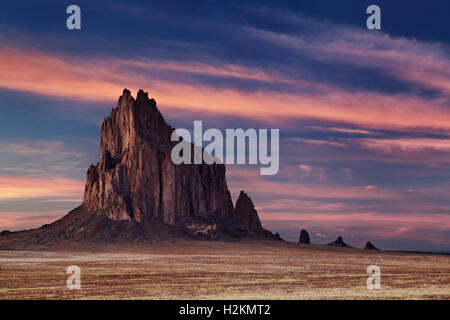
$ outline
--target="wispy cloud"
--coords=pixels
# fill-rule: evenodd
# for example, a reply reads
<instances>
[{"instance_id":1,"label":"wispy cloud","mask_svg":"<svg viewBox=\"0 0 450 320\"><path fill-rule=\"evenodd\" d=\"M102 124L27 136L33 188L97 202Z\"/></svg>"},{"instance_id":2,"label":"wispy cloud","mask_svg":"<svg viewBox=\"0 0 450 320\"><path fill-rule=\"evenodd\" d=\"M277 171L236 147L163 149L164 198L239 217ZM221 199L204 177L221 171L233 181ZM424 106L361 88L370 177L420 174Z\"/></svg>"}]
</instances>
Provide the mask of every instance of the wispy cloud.
<instances>
[{"instance_id":1,"label":"wispy cloud","mask_svg":"<svg viewBox=\"0 0 450 320\"><path fill-rule=\"evenodd\" d=\"M369 135L376 134L376 132L356 128L338 127L323 126L319 126L315 125L317 126L308 126L309 129L313 129L319 131L344 133L353 134L358 134Z\"/></svg>"},{"instance_id":2,"label":"wispy cloud","mask_svg":"<svg viewBox=\"0 0 450 320\"><path fill-rule=\"evenodd\" d=\"M65 212L59 211L50 210L45 214L32 212L16 212L0 211L0 230L7 230L14 231L37 227L47 223L50 223L54 221L63 216Z\"/></svg>"},{"instance_id":3,"label":"wispy cloud","mask_svg":"<svg viewBox=\"0 0 450 320\"><path fill-rule=\"evenodd\" d=\"M0 174L26 176L24 175L39 177L39 176L72 177L84 178L85 171L90 162L96 160L92 155L88 154L88 150L96 149L98 142L90 139L77 139L67 138L63 141L51 141L27 139L0 139L0 151L2 155L0 162Z\"/></svg>"},{"instance_id":4,"label":"wispy cloud","mask_svg":"<svg viewBox=\"0 0 450 320\"><path fill-rule=\"evenodd\" d=\"M315 60L330 62L342 62L359 67L374 67L406 82L413 83L426 87L436 89L447 95L450 94L450 71L449 49L446 44L421 42L417 40L397 37L393 37L385 33L375 33L361 32L359 28L332 24L325 22L321 22L306 18L299 15L294 17L291 14L292 22L302 25L311 24L315 26L307 28L308 34L289 34L281 33L249 27L247 31L250 36L266 41L274 45L294 49Z\"/></svg>"},{"instance_id":5,"label":"wispy cloud","mask_svg":"<svg viewBox=\"0 0 450 320\"><path fill-rule=\"evenodd\" d=\"M425 150L430 150L446 152L450 152L450 139L417 138L400 138L376 139L370 138L372 139L361 139L357 142L365 147L370 149L374 149L378 151L389 153L398 152L419 152Z\"/></svg>"},{"instance_id":6,"label":"wispy cloud","mask_svg":"<svg viewBox=\"0 0 450 320\"><path fill-rule=\"evenodd\" d=\"M344 147L345 145L344 143L333 141L317 139L311 139L297 138L293 138L292 141L304 143L313 145L318 146L325 146L340 147Z\"/></svg>"},{"instance_id":7,"label":"wispy cloud","mask_svg":"<svg viewBox=\"0 0 450 320\"><path fill-rule=\"evenodd\" d=\"M256 175L250 170L238 168L230 168L227 173L231 182L229 183L233 190L237 191L245 185L246 191L261 195L266 193L270 189L270 196L315 199L369 199L376 199L380 200L384 199L397 200L405 198L402 192L380 188L361 186L355 186L333 185L321 183L314 183L302 181L295 182L281 181L272 181ZM299 168L299 171L303 169Z\"/></svg>"}]
</instances>

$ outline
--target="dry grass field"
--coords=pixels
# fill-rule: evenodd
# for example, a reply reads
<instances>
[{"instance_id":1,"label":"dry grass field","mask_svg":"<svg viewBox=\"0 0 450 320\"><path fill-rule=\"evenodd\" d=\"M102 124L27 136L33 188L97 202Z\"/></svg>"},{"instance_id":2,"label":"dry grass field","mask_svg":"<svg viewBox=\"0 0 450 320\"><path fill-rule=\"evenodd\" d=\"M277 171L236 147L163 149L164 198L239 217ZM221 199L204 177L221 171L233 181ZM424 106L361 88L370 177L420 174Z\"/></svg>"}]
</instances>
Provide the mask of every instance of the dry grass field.
<instances>
[{"instance_id":1,"label":"dry grass field","mask_svg":"<svg viewBox=\"0 0 450 320\"><path fill-rule=\"evenodd\" d=\"M450 299L450 256L407 253L381 252L344 248L338 248L267 241L248 241L236 243L184 241L174 243L158 242L143 246L126 247L110 246L96 250L59 251L0 251L0 299ZM66 286L67 275L66 270L69 265L78 265L81 269L81 290L69 290ZM369 290L366 285L367 275L366 270L369 265L378 265L381 269L381 290Z\"/></svg>"}]
</instances>

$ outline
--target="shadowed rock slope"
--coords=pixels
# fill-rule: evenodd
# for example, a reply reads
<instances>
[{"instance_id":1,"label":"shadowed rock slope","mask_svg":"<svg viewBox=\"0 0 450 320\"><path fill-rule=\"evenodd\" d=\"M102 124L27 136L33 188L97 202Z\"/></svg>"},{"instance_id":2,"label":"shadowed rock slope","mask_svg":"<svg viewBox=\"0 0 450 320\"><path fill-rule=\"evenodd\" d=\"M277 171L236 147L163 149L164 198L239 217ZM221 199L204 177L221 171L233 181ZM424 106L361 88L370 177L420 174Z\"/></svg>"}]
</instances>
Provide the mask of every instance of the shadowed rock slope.
<instances>
[{"instance_id":1,"label":"shadowed rock slope","mask_svg":"<svg viewBox=\"0 0 450 320\"><path fill-rule=\"evenodd\" d=\"M225 176L225 166L221 164L185 164L175 165L171 160L171 151L176 142L172 142L170 138L174 129L166 123L156 106L155 99L148 99L148 94L140 89L135 100L126 88L118 101L118 105L103 122L101 127L100 162L90 166L87 175L83 204L56 222L34 230L6 233L0 237L0 247L44 245L62 241L89 241L100 242L158 240L171 238L208 239L228 239L250 237L279 239L279 237L264 229L250 198L242 191L234 209Z\"/></svg>"}]
</instances>

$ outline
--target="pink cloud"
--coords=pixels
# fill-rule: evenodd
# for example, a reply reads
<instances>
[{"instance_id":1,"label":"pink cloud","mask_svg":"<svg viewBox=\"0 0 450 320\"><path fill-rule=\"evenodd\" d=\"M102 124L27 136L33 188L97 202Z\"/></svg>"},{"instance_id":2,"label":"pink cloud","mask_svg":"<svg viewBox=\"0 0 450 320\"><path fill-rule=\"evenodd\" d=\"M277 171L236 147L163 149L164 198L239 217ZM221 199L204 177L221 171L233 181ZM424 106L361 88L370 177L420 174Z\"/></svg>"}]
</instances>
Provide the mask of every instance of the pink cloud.
<instances>
[{"instance_id":1,"label":"pink cloud","mask_svg":"<svg viewBox=\"0 0 450 320\"><path fill-rule=\"evenodd\" d=\"M424 165L430 167L446 167L450 164L449 149L449 141L447 138L443 139L433 138L343 138L336 140L317 140L298 138L287 138L282 141L285 150L295 150L302 151L295 154L295 158L289 154L284 154L285 160L313 163L319 159L325 160L330 163L345 161L349 162L360 161L381 161L387 163L411 163Z\"/></svg>"},{"instance_id":2,"label":"pink cloud","mask_svg":"<svg viewBox=\"0 0 450 320\"><path fill-rule=\"evenodd\" d=\"M49 210L43 213L41 212L38 213L34 212L16 212L0 211L0 230L8 230L13 231L39 227L46 223L50 223L62 217L66 212L51 210Z\"/></svg>"},{"instance_id":3,"label":"pink cloud","mask_svg":"<svg viewBox=\"0 0 450 320\"><path fill-rule=\"evenodd\" d=\"M320 131L327 131L343 133L358 134L362 134L366 135L370 134L374 134L376 133L368 130L367 130L351 128L337 127L317 126L308 126L308 128Z\"/></svg>"},{"instance_id":4,"label":"pink cloud","mask_svg":"<svg viewBox=\"0 0 450 320\"><path fill-rule=\"evenodd\" d=\"M383 33L372 33L362 32L356 28L345 26L329 26L323 23L321 28L327 28L327 32L318 33L311 37L295 36L251 28L247 28L247 33L252 37L264 40L274 45L292 48L317 60L329 62L343 62L362 67L379 67L394 77L428 87L440 90L446 93L450 93L450 65L447 48L439 43L429 43L407 38L392 37ZM304 18L296 17L300 20Z\"/></svg>"},{"instance_id":5,"label":"pink cloud","mask_svg":"<svg viewBox=\"0 0 450 320\"><path fill-rule=\"evenodd\" d=\"M433 214L413 213L408 214L388 213L365 212L355 213L313 213L301 212L297 215L285 214L279 214L275 212L269 212L265 214L267 220L277 219L274 220L293 220L315 222L326 223L330 223L334 224L338 221L342 226L363 227L370 227L375 225L379 225L392 227L400 225L396 230L397 233L405 232L409 232L411 227L405 227L404 225L414 226L416 228L420 228L426 226L436 228L440 230L446 230L450 228L450 217L446 214Z\"/></svg>"},{"instance_id":6,"label":"pink cloud","mask_svg":"<svg viewBox=\"0 0 450 320\"><path fill-rule=\"evenodd\" d=\"M313 169L313 167L305 164L299 164L299 168L301 171L308 172L308 173L312 171Z\"/></svg>"},{"instance_id":7,"label":"pink cloud","mask_svg":"<svg viewBox=\"0 0 450 320\"><path fill-rule=\"evenodd\" d=\"M292 141L304 143L319 146L326 146L339 147L343 147L346 145L345 144L338 142L326 140L312 139L297 138L293 138Z\"/></svg>"},{"instance_id":8,"label":"pink cloud","mask_svg":"<svg viewBox=\"0 0 450 320\"><path fill-rule=\"evenodd\" d=\"M186 61L182 62L167 60L157 60L159 61L145 60L107 59L101 62L109 61L110 64L116 65L124 68L135 67L150 70L150 71L157 70L181 72L189 74L198 74L222 77L230 77L242 79L256 80L266 82L276 82L307 85L309 84L305 81L299 81L290 79L285 77L279 73L268 73L260 69L231 64L215 65L194 61Z\"/></svg>"},{"instance_id":9,"label":"pink cloud","mask_svg":"<svg viewBox=\"0 0 450 320\"><path fill-rule=\"evenodd\" d=\"M372 149L383 152L387 153L402 152L418 152L426 150L439 151L446 152L450 152L450 139L443 139L421 138L400 138L380 139L376 139L371 138L367 139L360 139L356 141L366 148Z\"/></svg>"},{"instance_id":10,"label":"pink cloud","mask_svg":"<svg viewBox=\"0 0 450 320\"><path fill-rule=\"evenodd\" d=\"M311 198L322 199L326 198L343 199L400 199L405 197L401 192L379 188L362 186L343 186L320 183L311 183L299 181L298 183L283 181L271 181L248 170L234 167L227 170L227 177L229 177L229 184L234 190L239 190L240 186L245 186L246 191L259 194L266 194L269 189L271 195L287 196L303 198Z\"/></svg>"},{"instance_id":11,"label":"pink cloud","mask_svg":"<svg viewBox=\"0 0 450 320\"><path fill-rule=\"evenodd\" d=\"M66 56L45 53L23 48L0 47L0 87L34 93L76 99L110 101L119 95L124 87L132 89L147 88L154 94L159 104L166 108L177 107L199 112L210 112L220 115L240 116L244 118L261 119L275 124L284 119L314 119L353 124L370 128L429 128L435 130L450 130L450 112L444 100L437 99L431 100L403 94L389 95L365 92L351 93L335 88L327 88L323 91L323 85L314 83L307 84L321 87L321 94L313 95L292 94L270 91L247 92L236 89L226 89L203 85L184 83L179 83L176 75L170 80L159 80L129 69L122 70L110 59L103 60L86 58L82 60ZM218 71L215 66L203 66L205 72L243 76L246 69L240 66L224 67ZM184 69L177 65L168 63L169 67L186 71L192 70L192 66ZM256 76L264 78L264 72L262 71Z\"/></svg>"}]
</instances>

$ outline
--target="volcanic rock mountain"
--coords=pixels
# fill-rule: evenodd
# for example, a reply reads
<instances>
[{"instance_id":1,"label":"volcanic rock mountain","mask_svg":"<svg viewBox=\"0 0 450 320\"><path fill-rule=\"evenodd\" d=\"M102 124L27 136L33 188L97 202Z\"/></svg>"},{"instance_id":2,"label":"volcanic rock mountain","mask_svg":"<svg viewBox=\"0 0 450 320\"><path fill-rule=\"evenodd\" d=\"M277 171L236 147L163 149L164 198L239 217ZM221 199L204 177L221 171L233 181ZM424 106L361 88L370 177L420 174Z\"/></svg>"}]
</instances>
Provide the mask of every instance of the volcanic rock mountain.
<instances>
[{"instance_id":1,"label":"volcanic rock mountain","mask_svg":"<svg viewBox=\"0 0 450 320\"><path fill-rule=\"evenodd\" d=\"M43 245L62 240L115 241L127 240L134 241L179 237L202 239L219 239L251 237L279 239L279 237L264 229L261 224L253 203L246 193L241 192L235 210L226 181L224 164L173 164L170 154L173 146L178 143L170 140L174 129L166 123L156 106L155 99L149 99L147 92L139 90L135 100L126 88L118 101L118 105L104 121L101 127L100 162L88 169L84 196L82 205L57 221L38 229L20 232L15 232L1 236L0 242L13 244L19 242L23 245L39 244Z\"/></svg>"},{"instance_id":2,"label":"volcanic rock mountain","mask_svg":"<svg viewBox=\"0 0 450 320\"><path fill-rule=\"evenodd\" d=\"M195 217L233 217L233 206L225 178L225 167L221 165L176 165L172 163L170 153L175 143L170 140L173 128L166 124L153 99L149 99L146 92L139 91L135 101L128 90L124 90L117 107L104 121L101 128L100 161L97 165L89 168L83 202L83 208L90 211L104 210L108 218L116 221L129 220L140 222L153 218L160 218L164 224L174 225L184 218Z\"/></svg>"}]
</instances>

